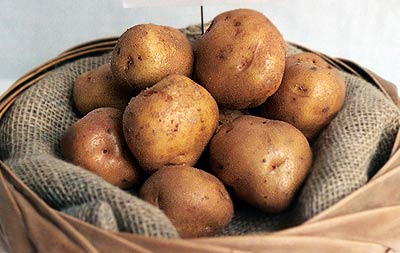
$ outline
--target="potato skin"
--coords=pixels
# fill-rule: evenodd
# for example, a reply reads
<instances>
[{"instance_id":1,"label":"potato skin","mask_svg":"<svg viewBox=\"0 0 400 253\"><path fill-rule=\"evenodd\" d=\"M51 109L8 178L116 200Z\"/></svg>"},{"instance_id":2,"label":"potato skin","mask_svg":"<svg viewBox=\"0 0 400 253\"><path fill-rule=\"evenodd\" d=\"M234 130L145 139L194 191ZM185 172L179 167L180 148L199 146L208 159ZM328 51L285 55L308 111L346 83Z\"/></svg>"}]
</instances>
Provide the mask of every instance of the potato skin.
<instances>
[{"instance_id":1,"label":"potato skin","mask_svg":"<svg viewBox=\"0 0 400 253\"><path fill-rule=\"evenodd\" d=\"M261 114L263 117L285 121L293 125L303 132L306 137L311 140L320 133L320 132L334 117L341 110L345 97L345 83L344 79L336 69L329 67L325 67L319 63L315 63L304 61L293 63L297 55L288 58L284 76L281 86L276 93L272 96L262 105Z\"/></svg>"},{"instance_id":2,"label":"potato skin","mask_svg":"<svg viewBox=\"0 0 400 253\"><path fill-rule=\"evenodd\" d=\"M151 24L140 24L132 27L122 34L114 48L111 60L111 68L114 75L117 79L127 83L133 90L138 91L151 86L158 82L166 76L170 74L177 74L190 76L192 72L194 59L193 52L189 41L184 34L175 28Z\"/></svg>"},{"instance_id":3,"label":"potato skin","mask_svg":"<svg viewBox=\"0 0 400 253\"><path fill-rule=\"evenodd\" d=\"M215 17L206 33L196 41L194 49L196 58L195 69L195 75L199 81L215 98L219 105L231 109L241 109L255 107L261 104L278 89L282 79L285 63L285 44L281 35L275 26L262 14L253 10L239 9L225 12Z\"/></svg>"},{"instance_id":4,"label":"potato skin","mask_svg":"<svg viewBox=\"0 0 400 253\"><path fill-rule=\"evenodd\" d=\"M134 94L128 89L126 85L115 80L111 72L110 64L105 64L97 68L81 74L76 80L73 89L73 97L74 103L78 111L83 115L85 115L89 112L97 108L104 107L111 107L123 110L131 98Z\"/></svg>"},{"instance_id":5,"label":"potato skin","mask_svg":"<svg viewBox=\"0 0 400 253\"><path fill-rule=\"evenodd\" d=\"M61 142L62 152L66 160L74 164L82 167L100 176L108 182L123 189L130 188L136 186L142 182L143 173L133 156L131 155L123 137L122 126L122 111L114 108L108 108L104 107L93 110L84 117L73 124L64 135Z\"/></svg>"},{"instance_id":6,"label":"potato skin","mask_svg":"<svg viewBox=\"0 0 400 253\"><path fill-rule=\"evenodd\" d=\"M270 120L259 117L246 115L238 118L231 123L223 125L220 130L212 139L210 143L210 160L211 172L225 184L240 199L268 213L274 213L282 211L290 204L296 192L309 172L312 162L312 153L307 140L301 132L291 125L282 121Z\"/></svg>"},{"instance_id":7,"label":"potato skin","mask_svg":"<svg viewBox=\"0 0 400 253\"><path fill-rule=\"evenodd\" d=\"M187 166L168 166L159 170L151 176L144 184L139 193L139 197L161 209L169 218L176 228L181 237L185 238L192 237L211 236L224 227L229 223L233 216L233 205L230 197L223 184L214 176L204 171Z\"/></svg>"},{"instance_id":8,"label":"potato skin","mask_svg":"<svg viewBox=\"0 0 400 253\"><path fill-rule=\"evenodd\" d=\"M319 56L313 53L307 52L303 52L301 53L295 54L286 58L285 66L290 66L296 64L304 63L308 63L318 67L325 68L332 68L332 66L327 62Z\"/></svg>"},{"instance_id":9,"label":"potato skin","mask_svg":"<svg viewBox=\"0 0 400 253\"><path fill-rule=\"evenodd\" d=\"M218 108L216 102L208 92L201 86L186 77L178 75L170 75L152 87L143 91L137 96L132 99L124 111L123 120L123 129L126 140L131 151L137 159L139 163L147 172L152 173L166 165L178 165L185 164L191 166L195 164L214 133L218 123Z\"/></svg>"},{"instance_id":10,"label":"potato skin","mask_svg":"<svg viewBox=\"0 0 400 253\"><path fill-rule=\"evenodd\" d=\"M244 111L237 110L234 110L228 109L221 107L219 107L219 117L217 131L218 131L223 124L230 123L235 119L243 115L246 115L242 112ZM248 112L247 114L249 114Z\"/></svg>"}]
</instances>

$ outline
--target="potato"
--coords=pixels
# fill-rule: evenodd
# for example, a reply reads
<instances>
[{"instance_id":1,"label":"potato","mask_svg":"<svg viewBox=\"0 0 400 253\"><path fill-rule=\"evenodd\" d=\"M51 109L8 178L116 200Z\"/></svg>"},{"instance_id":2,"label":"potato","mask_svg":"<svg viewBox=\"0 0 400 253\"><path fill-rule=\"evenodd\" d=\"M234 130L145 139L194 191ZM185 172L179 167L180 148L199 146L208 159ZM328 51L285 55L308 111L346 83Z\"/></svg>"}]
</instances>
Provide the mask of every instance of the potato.
<instances>
[{"instance_id":1,"label":"potato","mask_svg":"<svg viewBox=\"0 0 400 253\"><path fill-rule=\"evenodd\" d=\"M296 60L297 56L295 55L288 58L284 76L282 83L277 92L266 101L261 110L261 115L267 118L275 119L285 121L293 125L303 132L304 135L310 140L317 136L320 132L335 116L340 110L344 102L345 96L345 83L344 79L336 69L327 67L320 63L321 58L315 63L303 60L294 64L290 64Z\"/></svg>"},{"instance_id":2,"label":"potato","mask_svg":"<svg viewBox=\"0 0 400 253\"><path fill-rule=\"evenodd\" d=\"M113 51L111 62L112 72L116 78L125 82L134 90L139 91L145 88L153 85L169 74L178 74L188 76L192 73L194 57L190 43L184 34L178 30L170 27L151 24L143 24L131 27L121 35Z\"/></svg>"},{"instance_id":3,"label":"potato","mask_svg":"<svg viewBox=\"0 0 400 253\"><path fill-rule=\"evenodd\" d=\"M112 75L110 67L110 64L104 64L98 68L91 70L80 75L76 80L73 89L73 99L76 107L79 112L84 115L97 108L104 107L112 107L123 110L131 98L134 94L128 89L126 85L115 80Z\"/></svg>"},{"instance_id":4,"label":"potato","mask_svg":"<svg viewBox=\"0 0 400 253\"><path fill-rule=\"evenodd\" d=\"M303 52L301 53L295 54L286 58L285 66L289 66L294 64L307 63L312 64L318 67L325 68L332 68L330 64L328 63L323 59L319 56L313 53L307 52Z\"/></svg>"},{"instance_id":5,"label":"potato","mask_svg":"<svg viewBox=\"0 0 400 253\"><path fill-rule=\"evenodd\" d=\"M210 159L211 173L217 177L241 200L268 213L274 213L282 211L287 208L293 199L295 194L308 174L312 163L312 153L307 140L299 130L285 122L247 115L235 119L232 123L223 125L219 131L212 139L210 143Z\"/></svg>"},{"instance_id":6,"label":"potato","mask_svg":"<svg viewBox=\"0 0 400 253\"><path fill-rule=\"evenodd\" d=\"M137 159L139 163L147 172L152 173L164 166L169 165L178 165L185 164L191 166L195 164L214 133L218 123L218 108L216 102L208 92L201 86L197 84L187 77L178 75L170 75L152 87L143 91L137 96L132 99L124 111L123 120L123 127L126 140L131 151Z\"/></svg>"},{"instance_id":7,"label":"potato","mask_svg":"<svg viewBox=\"0 0 400 253\"><path fill-rule=\"evenodd\" d=\"M122 127L122 111L114 108L107 108L105 107L96 109L92 111L72 125L63 136L61 143L62 152L66 160L98 175L110 183L124 189L136 186L141 183L142 179L143 173L134 158L130 153L123 136Z\"/></svg>"},{"instance_id":8,"label":"potato","mask_svg":"<svg viewBox=\"0 0 400 253\"><path fill-rule=\"evenodd\" d=\"M196 58L195 69L195 75L200 83L213 95L219 105L231 109L239 109L255 107L261 104L278 89L282 79L285 63L285 44L281 35L275 26L262 14L253 10L240 9L226 12L215 17L206 33L198 39L195 45L195 54Z\"/></svg>"},{"instance_id":9,"label":"potato","mask_svg":"<svg viewBox=\"0 0 400 253\"><path fill-rule=\"evenodd\" d=\"M144 184L140 191L139 196L146 201L160 208L169 218L177 230L180 236L184 238L191 237L209 236L214 234L228 224L233 216L233 205L230 197L223 184L214 176L201 170L188 166L170 166L159 170L151 176Z\"/></svg>"}]
</instances>

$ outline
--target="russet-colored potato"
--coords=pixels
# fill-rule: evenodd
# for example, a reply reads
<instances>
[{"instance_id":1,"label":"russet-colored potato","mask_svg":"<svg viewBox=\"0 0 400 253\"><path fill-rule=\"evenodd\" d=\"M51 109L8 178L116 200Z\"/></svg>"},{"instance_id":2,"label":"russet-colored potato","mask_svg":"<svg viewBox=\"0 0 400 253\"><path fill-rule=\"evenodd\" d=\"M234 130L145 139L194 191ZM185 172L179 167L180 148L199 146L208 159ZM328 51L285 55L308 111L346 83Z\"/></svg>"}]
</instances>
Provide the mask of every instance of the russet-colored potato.
<instances>
[{"instance_id":1,"label":"russet-colored potato","mask_svg":"<svg viewBox=\"0 0 400 253\"><path fill-rule=\"evenodd\" d=\"M309 172L312 162L312 152L307 140L299 130L285 122L246 115L235 119L232 123L224 124L212 139L210 143L210 160L211 172L218 178L241 200L268 213L274 213L282 211L288 207L297 191Z\"/></svg>"},{"instance_id":2,"label":"russet-colored potato","mask_svg":"<svg viewBox=\"0 0 400 253\"><path fill-rule=\"evenodd\" d=\"M285 63L285 43L281 35L274 25L262 14L254 10L238 9L220 14L214 18L206 33L197 40L194 47L196 56L195 75L201 85L207 89L221 106L231 109L241 109L255 107L261 104L278 89L282 79Z\"/></svg>"},{"instance_id":3,"label":"russet-colored potato","mask_svg":"<svg viewBox=\"0 0 400 253\"><path fill-rule=\"evenodd\" d=\"M111 68L114 75L117 79L127 83L134 91L139 91L145 88L150 87L168 75L173 74L178 74L190 77L192 72L194 59L193 52L190 43L184 34L175 28L165 26L150 24L140 24L132 27L122 34L114 48L111 60Z\"/></svg>"},{"instance_id":4,"label":"russet-colored potato","mask_svg":"<svg viewBox=\"0 0 400 253\"><path fill-rule=\"evenodd\" d=\"M186 165L193 166L196 162L214 133L218 124L218 108L216 103L212 96L201 86L197 84L187 77L178 75L170 75L159 82L152 87L143 91L137 96L132 99L124 111L123 122L124 134L130 149L140 164L147 172L152 173L164 166L171 165Z\"/></svg>"},{"instance_id":5,"label":"russet-colored potato","mask_svg":"<svg viewBox=\"0 0 400 253\"><path fill-rule=\"evenodd\" d=\"M185 238L192 237L211 236L227 225L233 217L233 205L230 197L223 184L214 176L204 171L187 166L169 166L161 169L154 173L144 184L139 193L140 198L160 208L169 218L176 228L181 237Z\"/></svg>"},{"instance_id":6,"label":"russet-colored potato","mask_svg":"<svg viewBox=\"0 0 400 253\"><path fill-rule=\"evenodd\" d=\"M92 111L71 126L64 135L61 142L62 152L66 160L98 175L108 182L121 188L125 189L140 185L143 178L143 172L129 151L123 136L122 127L122 111L114 108L109 108L103 107Z\"/></svg>"},{"instance_id":7,"label":"russet-colored potato","mask_svg":"<svg viewBox=\"0 0 400 253\"><path fill-rule=\"evenodd\" d=\"M73 89L73 97L75 105L79 112L84 115L97 108L104 107L111 107L123 110L130 100L134 93L130 91L125 84L115 80L111 73L110 64L104 64L98 68L91 70L80 75L76 80Z\"/></svg>"},{"instance_id":8,"label":"russet-colored potato","mask_svg":"<svg viewBox=\"0 0 400 253\"><path fill-rule=\"evenodd\" d=\"M344 79L339 72L314 54L314 60L306 60L299 58L296 54L288 58L284 75L281 86L275 94L269 98L262 106L261 115L267 118L275 119L285 121L293 125L303 132L304 135L310 140L317 136L320 132L334 117L340 110L344 102L346 89Z\"/></svg>"}]
</instances>

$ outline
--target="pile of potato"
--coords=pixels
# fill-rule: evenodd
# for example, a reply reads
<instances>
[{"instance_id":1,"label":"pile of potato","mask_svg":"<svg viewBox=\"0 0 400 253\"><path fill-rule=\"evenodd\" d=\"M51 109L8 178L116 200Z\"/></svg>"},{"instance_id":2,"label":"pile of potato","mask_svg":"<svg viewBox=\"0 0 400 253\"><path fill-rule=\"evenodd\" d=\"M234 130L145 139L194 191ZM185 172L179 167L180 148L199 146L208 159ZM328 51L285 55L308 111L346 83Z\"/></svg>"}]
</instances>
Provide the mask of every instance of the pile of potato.
<instances>
[{"instance_id":1,"label":"pile of potato","mask_svg":"<svg viewBox=\"0 0 400 253\"><path fill-rule=\"evenodd\" d=\"M253 10L239 9L223 13L215 17L205 34L191 45L183 33L174 28L151 24L137 25L130 28L120 37L114 49L110 63L83 74L77 78L73 91L73 97L77 110L85 116L71 126L62 139L62 149L65 159L103 177L108 182L124 189L140 187L139 197L163 210L175 226L182 237L208 236L216 233L229 223L234 214L234 208L230 194L244 202L268 213L280 212L288 207L310 170L312 163L312 153L309 143L332 119L342 107L345 95L344 80L340 73L316 55L307 52L285 58L285 43L279 31L264 15Z\"/></svg>"}]
</instances>

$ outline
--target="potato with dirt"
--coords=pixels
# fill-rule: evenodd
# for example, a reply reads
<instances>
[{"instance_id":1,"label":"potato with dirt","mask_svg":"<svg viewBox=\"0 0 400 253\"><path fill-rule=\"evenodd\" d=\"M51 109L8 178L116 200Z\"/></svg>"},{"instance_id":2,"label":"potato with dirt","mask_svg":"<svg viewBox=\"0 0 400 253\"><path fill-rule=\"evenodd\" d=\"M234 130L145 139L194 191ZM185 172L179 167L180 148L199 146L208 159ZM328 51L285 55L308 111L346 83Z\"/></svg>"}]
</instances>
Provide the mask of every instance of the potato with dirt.
<instances>
[{"instance_id":1,"label":"potato with dirt","mask_svg":"<svg viewBox=\"0 0 400 253\"><path fill-rule=\"evenodd\" d=\"M281 86L276 93L269 98L261 107L261 114L263 117L285 121L297 127L310 140L314 139L322 130L336 115L341 109L344 103L346 90L345 81L340 72L331 66L318 56L308 54L307 58L302 55L295 55L288 57L284 75Z\"/></svg>"},{"instance_id":2,"label":"potato with dirt","mask_svg":"<svg viewBox=\"0 0 400 253\"><path fill-rule=\"evenodd\" d=\"M111 107L123 110L131 99L135 94L123 83L116 81L111 72L110 64L108 63L89 71L82 73L75 81L73 89L73 98L75 106L82 115L85 115L89 112L97 108L104 107Z\"/></svg>"},{"instance_id":3,"label":"potato with dirt","mask_svg":"<svg viewBox=\"0 0 400 253\"><path fill-rule=\"evenodd\" d=\"M194 47L196 59L195 68L195 76L197 81L207 89L221 106L230 109L241 109L255 107L261 104L278 89L283 75L285 63L285 43L278 29L263 14L253 10L245 9L238 9L222 13L215 17L207 31L195 43Z\"/></svg>"},{"instance_id":4,"label":"potato with dirt","mask_svg":"<svg viewBox=\"0 0 400 253\"><path fill-rule=\"evenodd\" d=\"M138 92L145 88L150 87L168 75L173 74L177 74L190 77L192 72L194 59L193 52L190 42L183 33L176 29L171 27L152 24L140 24L130 28L122 34L114 48L111 60L111 68L114 76L119 80L128 84L133 90Z\"/></svg>"},{"instance_id":5,"label":"potato with dirt","mask_svg":"<svg viewBox=\"0 0 400 253\"><path fill-rule=\"evenodd\" d=\"M140 185L142 181L144 173L143 172L130 152L125 141L122 130L122 111L114 108L103 107L92 111L72 125L63 136L61 143L62 154L66 160L98 175L108 182L121 188L126 189Z\"/></svg>"},{"instance_id":6,"label":"potato with dirt","mask_svg":"<svg viewBox=\"0 0 400 253\"><path fill-rule=\"evenodd\" d=\"M139 197L161 209L171 221L176 228L180 236L184 238L192 237L211 236L226 226L232 218L234 213L232 201L223 184L214 176L204 171L188 166L169 166L159 170L151 176L144 184L139 193Z\"/></svg>"},{"instance_id":7,"label":"potato with dirt","mask_svg":"<svg viewBox=\"0 0 400 253\"><path fill-rule=\"evenodd\" d=\"M201 86L185 76L177 75L170 75L159 82L150 88L144 90L137 96L132 99L124 111L123 120L123 125L124 135L130 149L133 154L137 159L140 165L149 173L153 173L164 166L173 165L186 165L193 166L199 158L215 131L218 124L218 107L215 101L208 91Z\"/></svg>"},{"instance_id":8,"label":"potato with dirt","mask_svg":"<svg viewBox=\"0 0 400 253\"><path fill-rule=\"evenodd\" d=\"M312 164L312 153L308 141L300 131L288 123L248 115L235 119L232 123L224 124L212 139L209 146L211 173L221 180L233 194L243 201L268 213L276 213L285 210L293 200L296 193L308 174Z\"/></svg>"}]
</instances>

